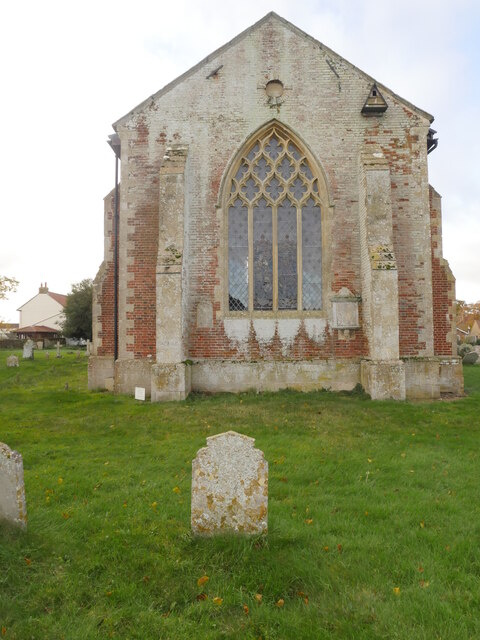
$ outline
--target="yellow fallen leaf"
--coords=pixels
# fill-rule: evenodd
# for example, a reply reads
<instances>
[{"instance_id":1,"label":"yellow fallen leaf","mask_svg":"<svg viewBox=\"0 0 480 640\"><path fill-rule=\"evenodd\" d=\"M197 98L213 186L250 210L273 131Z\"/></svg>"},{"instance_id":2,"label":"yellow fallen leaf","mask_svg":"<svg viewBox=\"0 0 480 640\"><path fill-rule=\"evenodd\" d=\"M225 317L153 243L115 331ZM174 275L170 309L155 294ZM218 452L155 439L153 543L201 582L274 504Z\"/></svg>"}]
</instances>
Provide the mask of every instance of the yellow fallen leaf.
<instances>
[{"instance_id":1,"label":"yellow fallen leaf","mask_svg":"<svg viewBox=\"0 0 480 640\"><path fill-rule=\"evenodd\" d=\"M305 522L307 525L311 525L313 523L313 519L306 519Z\"/></svg>"},{"instance_id":2,"label":"yellow fallen leaf","mask_svg":"<svg viewBox=\"0 0 480 640\"><path fill-rule=\"evenodd\" d=\"M422 529L425 528L425 522L423 520L420 522L420 526Z\"/></svg>"},{"instance_id":3,"label":"yellow fallen leaf","mask_svg":"<svg viewBox=\"0 0 480 640\"><path fill-rule=\"evenodd\" d=\"M209 577L206 575L205 575L201 577L197 580L197 585L200 586L204 585L205 583L209 581Z\"/></svg>"},{"instance_id":4,"label":"yellow fallen leaf","mask_svg":"<svg viewBox=\"0 0 480 640\"><path fill-rule=\"evenodd\" d=\"M31 561L32 562L30 558L26 557L24 558L26 565L27 563L27 566L31 565Z\"/></svg>"},{"instance_id":5,"label":"yellow fallen leaf","mask_svg":"<svg viewBox=\"0 0 480 640\"><path fill-rule=\"evenodd\" d=\"M219 597L214 597L213 600L214 604L218 605L219 606L223 603L223 599Z\"/></svg>"},{"instance_id":6,"label":"yellow fallen leaf","mask_svg":"<svg viewBox=\"0 0 480 640\"><path fill-rule=\"evenodd\" d=\"M7 631L6 627L2 626L1 631L2 635L6 635Z\"/></svg>"},{"instance_id":7,"label":"yellow fallen leaf","mask_svg":"<svg viewBox=\"0 0 480 640\"><path fill-rule=\"evenodd\" d=\"M281 598L275 603L275 607L276 606L280 608L282 608L284 605L284 599Z\"/></svg>"},{"instance_id":8,"label":"yellow fallen leaf","mask_svg":"<svg viewBox=\"0 0 480 640\"><path fill-rule=\"evenodd\" d=\"M260 604L262 601L263 595L259 593L257 593L256 595L255 593L255 598L258 603Z\"/></svg>"},{"instance_id":9,"label":"yellow fallen leaf","mask_svg":"<svg viewBox=\"0 0 480 640\"><path fill-rule=\"evenodd\" d=\"M152 501L151 507L154 509L156 509L157 505L157 503L155 500L153 503Z\"/></svg>"},{"instance_id":10,"label":"yellow fallen leaf","mask_svg":"<svg viewBox=\"0 0 480 640\"><path fill-rule=\"evenodd\" d=\"M329 547L328 546L324 546L323 548L325 552L328 552L329 551Z\"/></svg>"},{"instance_id":11,"label":"yellow fallen leaf","mask_svg":"<svg viewBox=\"0 0 480 640\"><path fill-rule=\"evenodd\" d=\"M400 593L400 587L395 587L394 586L393 591L395 595L399 595Z\"/></svg>"},{"instance_id":12,"label":"yellow fallen leaf","mask_svg":"<svg viewBox=\"0 0 480 640\"><path fill-rule=\"evenodd\" d=\"M181 490L180 489L178 486L176 486L173 488L173 492L177 494L179 494Z\"/></svg>"},{"instance_id":13,"label":"yellow fallen leaf","mask_svg":"<svg viewBox=\"0 0 480 640\"><path fill-rule=\"evenodd\" d=\"M196 596L196 600L199 601L204 601L208 599L208 597L206 593L202 592Z\"/></svg>"},{"instance_id":14,"label":"yellow fallen leaf","mask_svg":"<svg viewBox=\"0 0 480 640\"><path fill-rule=\"evenodd\" d=\"M60 477L58 479L58 483L60 486L63 482L63 479L64 478Z\"/></svg>"},{"instance_id":15,"label":"yellow fallen leaf","mask_svg":"<svg viewBox=\"0 0 480 640\"><path fill-rule=\"evenodd\" d=\"M420 583L419 582L421 588L428 588L429 586L429 581L427 581L421 580Z\"/></svg>"},{"instance_id":16,"label":"yellow fallen leaf","mask_svg":"<svg viewBox=\"0 0 480 640\"><path fill-rule=\"evenodd\" d=\"M64 519L68 519L70 518L70 514L67 512L62 512L62 516Z\"/></svg>"},{"instance_id":17,"label":"yellow fallen leaf","mask_svg":"<svg viewBox=\"0 0 480 640\"><path fill-rule=\"evenodd\" d=\"M244 613L248 616L249 614L249 608L245 603L243 606Z\"/></svg>"}]
</instances>

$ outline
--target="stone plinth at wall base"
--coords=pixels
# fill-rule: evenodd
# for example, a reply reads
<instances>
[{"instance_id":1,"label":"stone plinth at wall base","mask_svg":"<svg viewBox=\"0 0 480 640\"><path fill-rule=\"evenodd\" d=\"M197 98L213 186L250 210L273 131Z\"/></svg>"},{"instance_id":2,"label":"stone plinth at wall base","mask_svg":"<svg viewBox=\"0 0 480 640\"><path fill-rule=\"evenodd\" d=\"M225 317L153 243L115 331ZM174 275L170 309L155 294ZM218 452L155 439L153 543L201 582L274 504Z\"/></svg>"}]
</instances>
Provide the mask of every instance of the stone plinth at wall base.
<instances>
[{"instance_id":1,"label":"stone plinth at wall base","mask_svg":"<svg viewBox=\"0 0 480 640\"><path fill-rule=\"evenodd\" d=\"M178 363L168 364L165 363L161 364L154 364L151 368L151 401L155 402L183 400L189 395L191 388L191 366L183 363Z\"/></svg>"},{"instance_id":2,"label":"stone plinth at wall base","mask_svg":"<svg viewBox=\"0 0 480 640\"><path fill-rule=\"evenodd\" d=\"M371 361L365 360L361 362L361 382L366 392L370 395L373 400L384 400L389 399L402 400L406 399L405 371L405 366L403 362L399 360L387 361Z\"/></svg>"},{"instance_id":3,"label":"stone plinth at wall base","mask_svg":"<svg viewBox=\"0 0 480 640\"><path fill-rule=\"evenodd\" d=\"M115 364L115 374L114 389L116 393L133 394L136 387L140 387L145 388L145 393L146 397L150 397L151 393L151 378L152 362L148 357L143 359L127 359L117 360Z\"/></svg>"},{"instance_id":4,"label":"stone plinth at wall base","mask_svg":"<svg viewBox=\"0 0 480 640\"><path fill-rule=\"evenodd\" d=\"M406 393L407 399L418 400L438 399L442 393L451 393L457 395L463 395L463 372L461 363L458 358L440 357L433 357L431 358L419 358L405 359Z\"/></svg>"},{"instance_id":5,"label":"stone plinth at wall base","mask_svg":"<svg viewBox=\"0 0 480 640\"><path fill-rule=\"evenodd\" d=\"M464 381L462 364L459 358L442 358L440 361L440 393L452 393L460 396L464 394Z\"/></svg>"},{"instance_id":6,"label":"stone plinth at wall base","mask_svg":"<svg viewBox=\"0 0 480 640\"><path fill-rule=\"evenodd\" d=\"M224 392L239 393L252 390L259 391L276 391L287 388L306 392L315 390L328 389L333 391L352 390L360 381L360 360L338 360L304 361L271 361L249 362L207 360L194 363L192 367L192 390L209 393Z\"/></svg>"},{"instance_id":7,"label":"stone plinth at wall base","mask_svg":"<svg viewBox=\"0 0 480 640\"><path fill-rule=\"evenodd\" d=\"M410 400L436 399L440 398L440 368L439 361L434 358L426 358L424 359L405 359L405 365L406 387L406 397Z\"/></svg>"},{"instance_id":8,"label":"stone plinth at wall base","mask_svg":"<svg viewBox=\"0 0 480 640\"><path fill-rule=\"evenodd\" d=\"M113 390L113 384L109 384L109 381L113 381L114 375L114 361L112 356L90 356L88 363L88 390Z\"/></svg>"}]
</instances>

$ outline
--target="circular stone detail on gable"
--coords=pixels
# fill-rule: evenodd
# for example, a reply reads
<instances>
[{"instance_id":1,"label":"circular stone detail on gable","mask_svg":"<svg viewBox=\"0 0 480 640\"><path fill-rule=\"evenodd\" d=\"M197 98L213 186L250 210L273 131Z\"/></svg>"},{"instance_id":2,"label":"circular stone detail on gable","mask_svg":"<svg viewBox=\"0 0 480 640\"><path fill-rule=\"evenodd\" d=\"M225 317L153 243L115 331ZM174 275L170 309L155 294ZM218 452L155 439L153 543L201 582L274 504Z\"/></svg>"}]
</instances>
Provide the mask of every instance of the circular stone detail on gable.
<instances>
[{"instance_id":1,"label":"circular stone detail on gable","mask_svg":"<svg viewBox=\"0 0 480 640\"><path fill-rule=\"evenodd\" d=\"M271 98L278 98L282 96L284 91L284 87L282 81L275 79L270 81L266 84L265 89L267 96Z\"/></svg>"}]
</instances>

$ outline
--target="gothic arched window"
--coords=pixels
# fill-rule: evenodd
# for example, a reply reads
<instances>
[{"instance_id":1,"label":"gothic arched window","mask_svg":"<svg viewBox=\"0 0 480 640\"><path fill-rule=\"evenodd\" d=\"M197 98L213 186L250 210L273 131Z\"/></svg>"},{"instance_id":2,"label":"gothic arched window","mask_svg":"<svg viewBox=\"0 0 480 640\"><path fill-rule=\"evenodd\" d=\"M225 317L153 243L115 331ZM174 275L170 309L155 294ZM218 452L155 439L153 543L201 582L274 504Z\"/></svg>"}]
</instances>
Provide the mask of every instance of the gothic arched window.
<instances>
[{"instance_id":1,"label":"gothic arched window","mask_svg":"<svg viewBox=\"0 0 480 640\"><path fill-rule=\"evenodd\" d=\"M228 221L228 277L229 311L319 310L322 304L322 261L321 212L318 179L307 156L285 131L276 124L252 139L235 165L227 201Z\"/></svg>"}]
</instances>

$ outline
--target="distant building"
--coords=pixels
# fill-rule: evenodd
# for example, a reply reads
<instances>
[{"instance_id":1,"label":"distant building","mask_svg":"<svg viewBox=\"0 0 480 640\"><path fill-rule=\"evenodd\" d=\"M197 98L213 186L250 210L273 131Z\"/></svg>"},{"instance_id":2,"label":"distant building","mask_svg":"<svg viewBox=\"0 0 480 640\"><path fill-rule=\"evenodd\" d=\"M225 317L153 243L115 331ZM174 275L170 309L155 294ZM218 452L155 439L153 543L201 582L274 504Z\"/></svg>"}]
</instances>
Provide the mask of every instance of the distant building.
<instances>
[{"instance_id":1,"label":"distant building","mask_svg":"<svg viewBox=\"0 0 480 640\"><path fill-rule=\"evenodd\" d=\"M67 299L67 295L50 292L46 283L40 285L38 294L21 306L18 310L20 314L19 323L19 328L14 331L21 338L30 338L36 342L40 341L44 343L58 339L61 335L61 326L64 319L63 311Z\"/></svg>"}]
</instances>

